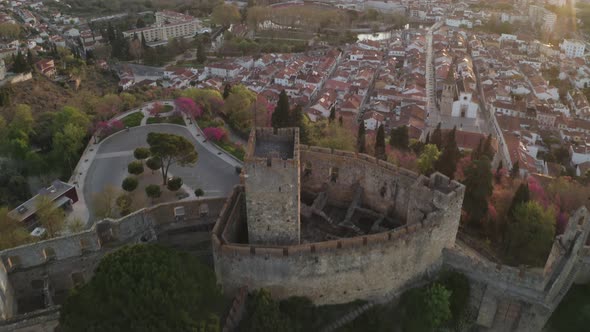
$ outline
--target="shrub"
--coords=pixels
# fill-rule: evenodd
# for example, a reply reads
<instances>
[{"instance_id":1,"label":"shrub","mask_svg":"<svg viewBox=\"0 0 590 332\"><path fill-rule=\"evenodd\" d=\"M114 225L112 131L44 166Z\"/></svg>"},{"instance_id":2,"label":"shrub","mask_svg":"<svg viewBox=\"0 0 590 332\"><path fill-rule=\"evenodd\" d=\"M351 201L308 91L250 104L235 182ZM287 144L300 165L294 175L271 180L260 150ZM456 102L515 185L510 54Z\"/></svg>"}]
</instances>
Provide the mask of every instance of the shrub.
<instances>
[{"instance_id":1,"label":"shrub","mask_svg":"<svg viewBox=\"0 0 590 332\"><path fill-rule=\"evenodd\" d=\"M160 159L151 157L153 158L149 158L146 162L146 166L149 168L154 171L159 169L162 167Z\"/></svg>"},{"instance_id":2,"label":"shrub","mask_svg":"<svg viewBox=\"0 0 590 332\"><path fill-rule=\"evenodd\" d=\"M158 198L161 196L161 190L159 185L151 184L153 185L148 185L145 189L147 196L153 199Z\"/></svg>"},{"instance_id":3,"label":"shrub","mask_svg":"<svg viewBox=\"0 0 590 332\"><path fill-rule=\"evenodd\" d=\"M194 191L195 195L197 198L203 196L204 196L204 191L200 188L199 188Z\"/></svg>"},{"instance_id":4,"label":"shrub","mask_svg":"<svg viewBox=\"0 0 590 332\"><path fill-rule=\"evenodd\" d=\"M179 177L173 177L173 178L169 180L167 184L167 188L171 191L175 191L179 190L182 186L183 182L181 178Z\"/></svg>"},{"instance_id":5,"label":"shrub","mask_svg":"<svg viewBox=\"0 0 590 332\"><path fill-rule=\"evenodd\" d=\"M150 155L151 154L149 148L143 147L139 147L134 150L134 157L138 160L142 160L148 158Z\"/></svg>"},{"instance_id":6,"label":"shrub","mask_svg":"<svg viewBox=\"0 0 590 332\"><path fill-rule=\"evenodd\" d=\"M144 169L143 165L141 161L132 161L132 162L128 164L128 171L130 174L139 175L139 174L143 173Z\"/></svg>"},{"instance_id":7,"label":"shrub","mask_svg":"<svg viewBox=\"0 0 590 332\"><path fill-rule=\"evenodd\" d=\"M122 187L125 191L130 192L131 192L136 189L138 185L138 181L136 177L132 176L125 178L122 183Z\"/></svg>"},{"instance_id":8,"label":"shrub","mask_svg":"<svg viewBox=\"0 0 590 332\"><path fill-rule=\"evenodd\" d=\"M207 140L218 141L222 140L225 136L226 134L224 129L222 128L213 127L210 127L203 129L203 133Z\"/></svg>"},{"instance_id":9,"label":"shrub","mask_svg":"<svg viewBox=\"0 0 590 332\"><path fill-rule=\"evenodd\" d=\"M127 194L123 194L116 198L116 204L119 209L120 215L123 216L127 215L131 212L131 208L132 200L131 196Z\"/></svg>"}]
</instances>

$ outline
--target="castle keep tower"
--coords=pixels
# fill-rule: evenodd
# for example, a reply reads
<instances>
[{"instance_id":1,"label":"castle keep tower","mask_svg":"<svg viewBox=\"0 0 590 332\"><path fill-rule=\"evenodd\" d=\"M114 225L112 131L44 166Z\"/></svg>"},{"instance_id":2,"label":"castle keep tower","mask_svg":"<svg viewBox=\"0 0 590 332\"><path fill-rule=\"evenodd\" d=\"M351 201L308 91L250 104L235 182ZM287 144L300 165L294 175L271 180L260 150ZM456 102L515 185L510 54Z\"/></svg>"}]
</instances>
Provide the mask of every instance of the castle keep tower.
<instances>
[{"instance_id":1,"label":"castle keep tower","mask_svg":"<svg viewBox=\"0 0 590 332\"><path fill-rule=\"evenodd\" d=\"M442 84L442 94L440 100L440 111L441 115L451 116L452 114L453 103L456 99L457 95L457 86L456 86L454 70L455 63L453 62L449 71L447 77Z\"/></svg>"},{"instance_id":2,"label":"castle keep tower","mask_svg":"<svg viewBox=\"0 0 590 332\"><path fill-rule=\"evenodd\" d=\"M275 131L271 128L255 128L250 135L245 158L243 175L245 187L248 233L248 243L255 244L287 245L300 243L300 201L299 197L300 185L299 154L299 135L298 128L282 128Z\"/></svg>"}]
</instances>

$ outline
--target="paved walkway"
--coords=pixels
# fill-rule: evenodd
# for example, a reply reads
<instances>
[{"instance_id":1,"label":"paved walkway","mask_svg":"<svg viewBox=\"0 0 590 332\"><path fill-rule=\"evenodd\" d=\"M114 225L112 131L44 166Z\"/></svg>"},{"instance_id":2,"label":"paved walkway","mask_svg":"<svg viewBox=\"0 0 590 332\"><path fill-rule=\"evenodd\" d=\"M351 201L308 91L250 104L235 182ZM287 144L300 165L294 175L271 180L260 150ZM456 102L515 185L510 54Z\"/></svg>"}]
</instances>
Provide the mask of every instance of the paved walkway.
<instances>
[{"instance_id":1,"label":"paved walkway","mask_svg":"<svg viewBox=\"0 0 590 332\"><path fill-rule=\"evenodd\" d=\"M109 138L119 133L116 133L108 137L97 143L94 135L90 140L77 165L69 181L76 186L79 199L77 203L73 204L73 209L68 217L68 221L79 219L89 227L90 214L87 199L84 194L86 178L89 170L95 160L132 156L134 150L128 150L97 154L102 144L108 142ZM242 166L242 162L214 144L205 140L202 131L198 126L196 122L188 118L184 117L186 127L194 139L201 147L206 149L217 157L233 167ZM118 115L114 119L121 119L128 115L139 111L143 113L144 117L139 127L146 126L149 116L149 110L155 102L159 102L165 105L170 105L174 107L174 102L169 100L148 102L140 107ZM194 197L194 194L185 183L182 187L189 193L190 197ZM222 194L221 190L217 192L209 190L208 194ZM160 115L167 116L174 114L175 110Z\"/></svg>"}]
</instances>

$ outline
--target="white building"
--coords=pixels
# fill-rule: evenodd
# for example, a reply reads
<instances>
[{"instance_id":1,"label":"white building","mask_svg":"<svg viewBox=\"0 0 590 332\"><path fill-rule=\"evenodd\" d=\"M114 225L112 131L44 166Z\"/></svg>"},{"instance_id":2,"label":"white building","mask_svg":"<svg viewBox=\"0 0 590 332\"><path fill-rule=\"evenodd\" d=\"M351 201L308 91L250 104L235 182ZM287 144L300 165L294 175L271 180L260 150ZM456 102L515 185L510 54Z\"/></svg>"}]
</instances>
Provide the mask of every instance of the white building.
<instances>
[{"instance_id":1,"label":"white building","mask_svg":"<svg viewBox=\"0 0 590 332\"><path fill-rule=\"evenodd\" d=\"M142 35L146 42L163 42L173 38L194 36L200 30L200 21L192 16L170 11L161 11L156 13L156 22L153 26L126 31L122 34L127 38L132 38L137 34L140 39Z\"/></svg>"},{"instance_id":2,"label":"white building","mask_svg":"<svg viewBox=\"0 0 590 332\"><path fill-rule=\"evenodd\" d=\"M566 57L571 58L579 57L583 57L585 50L585 43L581 41L564 39L563 43L559 45L563 53L565 53Z\"/></svg>"}]
</instances>

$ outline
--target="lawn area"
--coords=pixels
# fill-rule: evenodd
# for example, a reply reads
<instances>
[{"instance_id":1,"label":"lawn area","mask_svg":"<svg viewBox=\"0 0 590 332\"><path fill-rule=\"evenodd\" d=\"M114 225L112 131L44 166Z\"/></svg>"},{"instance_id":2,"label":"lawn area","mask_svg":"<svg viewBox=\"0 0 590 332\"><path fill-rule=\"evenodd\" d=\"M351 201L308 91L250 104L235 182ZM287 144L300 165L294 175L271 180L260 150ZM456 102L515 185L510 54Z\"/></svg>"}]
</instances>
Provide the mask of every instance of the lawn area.
<instances>
[{"instance_id":1,"label":"lawn area","mask_svg":"<svg viewBox=\"0 0 590 332\"><path fill-rule=\"evenodd\" d=\"M172 115L174 116L164 117L151 117L147 119L147 124L168 123L176 124L185 126L185 123L183 117L178 115Z\"/></svg>"},{"instance_id":2,"label":"lawn area","mask_svg":"<svg viewBox=\"0 0 590 332\"><path fill-rule=\"evenodd\" d=\"M173 110L173 106L171 105L164 105L164 112L169 112Z\"/></svg>"},{"instance_id":3,"label":"lawn area","mask_svg":"<svg viewBox=\"0 0 590 332\"><path fill-rule=\"evenodd\" d=\"M127 127L135 127L140 125L142 120L144 116L142 112L136 112L125 116L122 120L123 124Z\"/></svg>"}]
</instances>

